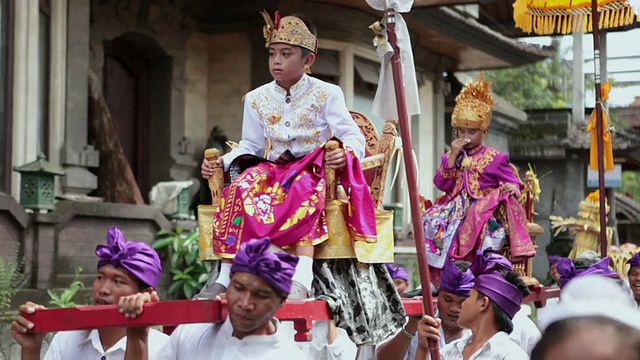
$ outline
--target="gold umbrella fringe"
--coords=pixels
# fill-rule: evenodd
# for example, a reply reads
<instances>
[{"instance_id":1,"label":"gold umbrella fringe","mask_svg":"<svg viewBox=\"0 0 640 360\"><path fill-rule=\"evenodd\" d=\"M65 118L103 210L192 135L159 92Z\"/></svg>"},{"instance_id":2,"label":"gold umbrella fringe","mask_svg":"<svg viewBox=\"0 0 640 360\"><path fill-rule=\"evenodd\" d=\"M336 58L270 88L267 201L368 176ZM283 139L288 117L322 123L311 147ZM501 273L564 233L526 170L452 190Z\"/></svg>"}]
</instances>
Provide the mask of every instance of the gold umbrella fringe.
<instances>
[{"instance_id":1,"label":"gold umbrella fringe","mask_svg":"<svg viewBox=\"0 0 640 360\"><path fill-rule=\"evenodd\" d=\"M584 33L593 31L591 15L592 17L591 7L553 9L529 8L527 3L531 0L516 0L514 4L514 18L516 26L529 33L533 32L540 35L559 34L568 34L581 29ZM633 7L629 4L625 2L611 2L597 7L600 15L598 27L602 29L614 28L629 25L640 20L640 15L636 16Z\"/></svg>"}]
</instances>

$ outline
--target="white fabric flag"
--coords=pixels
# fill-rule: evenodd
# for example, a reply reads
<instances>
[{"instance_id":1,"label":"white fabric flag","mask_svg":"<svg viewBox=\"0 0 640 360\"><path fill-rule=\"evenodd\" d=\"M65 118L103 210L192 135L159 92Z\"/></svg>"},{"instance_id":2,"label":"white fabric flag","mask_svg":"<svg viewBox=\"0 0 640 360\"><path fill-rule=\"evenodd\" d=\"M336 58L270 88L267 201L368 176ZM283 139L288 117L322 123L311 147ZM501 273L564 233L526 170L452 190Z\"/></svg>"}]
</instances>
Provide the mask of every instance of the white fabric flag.
<instances>
[{"instance_id":1,"label":"white fabric flag","mask_svg":"<svg viewBox=\"0 0 640 360\"><path fill-rule=\"evenodd\" d=\"M420 104L418 94L418 89L412 50L407 24L399 13L404 12L409 12L413 4L413 0L366 0L369 5L376 10L385 11L385 4L395 11L395 31L397 38L397 43L400 53L407 112L409 116L420 113ZM397 108L391 62L391 57L393 54L393 49L387 40L378 45L376 50L381 61L381 69L379 81L376 93L372 107L372 113L385 119L392 120L399 120Z\"/></svg>"}]
</instances>

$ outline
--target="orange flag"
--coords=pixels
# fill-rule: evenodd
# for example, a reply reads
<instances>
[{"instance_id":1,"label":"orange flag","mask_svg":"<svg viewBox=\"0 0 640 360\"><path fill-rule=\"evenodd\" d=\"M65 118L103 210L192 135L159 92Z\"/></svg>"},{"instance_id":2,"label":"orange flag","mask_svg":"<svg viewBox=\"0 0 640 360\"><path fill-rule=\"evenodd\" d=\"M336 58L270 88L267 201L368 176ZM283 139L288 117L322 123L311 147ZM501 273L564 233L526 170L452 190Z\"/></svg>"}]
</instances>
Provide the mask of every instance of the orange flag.
<instances>
[{"instance_id":1,"label":"orange flag","mask_svg":"<svg viewBox=\"0 0 640 360\"><path fill-rule=\"evenodd\" d=\"M612 133L608 129L609 125L608 124L609 121L606 109L602 106L603 141L604 159L604 168L605 172L613 169L614 165L612 139ZM591 115L591 117L586 130L591 132L590 159L590 168L594 170L598 170L598 159L597 122L596 112L595 108ZM601 98L603 102L608 99L611 88L611 81L604 83L601 87Z\"/></svg>"}]
</instances>

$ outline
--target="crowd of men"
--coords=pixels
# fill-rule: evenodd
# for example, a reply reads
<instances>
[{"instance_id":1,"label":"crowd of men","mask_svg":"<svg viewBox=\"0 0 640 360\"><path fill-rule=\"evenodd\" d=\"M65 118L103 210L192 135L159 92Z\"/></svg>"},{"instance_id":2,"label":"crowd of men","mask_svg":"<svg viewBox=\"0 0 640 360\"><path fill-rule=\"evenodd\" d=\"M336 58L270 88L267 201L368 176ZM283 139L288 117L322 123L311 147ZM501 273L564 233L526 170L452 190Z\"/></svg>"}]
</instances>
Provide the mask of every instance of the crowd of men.
<instances>
[{"instance_id":1,"label":"crowd of men","mask_svg":"<svg viewBox=\"0 0 640 360\"><path fill-rule=\"evenodd\" d=\"M640 252L630 260L627 280L608 268L608 258L559 259L557 268L562 294L559 302L546 307L534 324L521 300L528 294L528 289L506 258L491 251L477 254L473 262L453 261L446 264L437 289L438 300L435 316L409 317L404 327L393 336L374 347L373 359L427 359L433 343L437 343L442 359L638 359L640 351ZM274 315L287 299L298 258L285 252L271 252L268 238L243 244L232 264L230 285L226 292L229 314L224 323L180 325L170 336L149 328L111 328L56 333L43 359L326 359L354 359L359 356L347 333L336 331L328 336L320 336L312 343L294 342L292 327L278 321ZM135 318L143 312L145 303L160 301L155 290L162 269L157 253L146 243L126 240L118 228L110 227L106 245L97 246L97 272L93 287L93 300L96 305L117 304L124 317ZM40 359L44 334L31 332L35 325L19 315L11 325L14 338L22 346L22 360ZM41 305L27 303L20 307L21 312L29 314L42 309ZM406 272L391 269L396 279L407 281ZM317 336L327 332L327 323L318 323Z\"/></svg>"}]
</instances>

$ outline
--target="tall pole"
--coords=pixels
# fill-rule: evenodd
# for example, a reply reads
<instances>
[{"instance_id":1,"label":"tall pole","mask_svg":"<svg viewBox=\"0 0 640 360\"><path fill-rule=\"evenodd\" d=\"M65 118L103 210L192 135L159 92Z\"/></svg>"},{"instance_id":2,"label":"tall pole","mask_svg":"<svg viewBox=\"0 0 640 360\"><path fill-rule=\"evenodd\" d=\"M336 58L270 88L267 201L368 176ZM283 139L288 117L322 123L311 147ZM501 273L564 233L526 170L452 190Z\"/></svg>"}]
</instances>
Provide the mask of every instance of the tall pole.
<instances>
[{"instance_id":1,"label":"tall pole","mask_svg":"<svg viewBox=\"0 0 640 360\"><path fill-rule=\"evenodd\" d=\"M594 68L595 90L595 100L597 145L598 167L599 193L599 212L600 232L599 236L601 247L601 257L607 256L607 245L606 227L607 223L606 214L606 193L605 182L603 138L604 134L602 114L601 84L600 63L600 40L598 24L599 24L599 16L597 0L591 0L592 12L592 30L594 42Z\"/></svg>"},{"instance_id":2,"label":"tall pole","mask_svg":"<svg viewBox=\"0 0 640 360\"><path fill-rule=\"evenodd\" d=\"M612 244L617 246L620 245L619 240L619 235L617 230L616 205L615 188L609 187L607 190L607 197L609 206L608 225L614 229L613 233ZM608 59L607 32L606 30L602 30L599 37L600 45L600 73L601 79L608 81L609 78L608 73ZM603 107L607 107L606 100L603 100Z\"/></svg>"},{"instance_id":3,"label":"tall pole","mask_svg":"<svg viewBox=\"0 0 640 360\"><path fill-rule=\"evenodd\" d=\"M411 136L404 89L402 67L400 59L400 51L397 44L397 37L395 31L395 16L393 11L387 12L387 31L389 42L393 48L394 53L391 58L391 62L395 94L404 159L409 195L414 238L416 248L419 272L422 287L423 305L423 309L427 315L434 317L434 313L426 248L424 240L424 230L422 226L419 201L418 198L417 173L413 159ZM440 360L439 350L437 341L429 340L430 355L432 360Z\"/></svg>"},{"instance_id":4,"label":"tall pole","mask_svg":"<svg viewBox=\"0 0 640 360\"><path fill-rule=\"evenodd\" d=\"M584 92L585 88L584 71L583 40L584 34L581 30L573 33L573 50L572 73L573 80L572 87L572 124L578 124L583 122L585 117L585 107Z\"/></svg>"}]
</instances>

